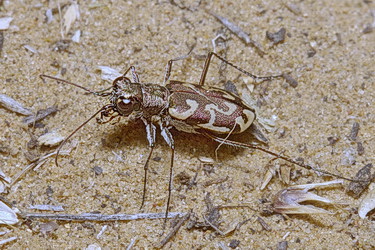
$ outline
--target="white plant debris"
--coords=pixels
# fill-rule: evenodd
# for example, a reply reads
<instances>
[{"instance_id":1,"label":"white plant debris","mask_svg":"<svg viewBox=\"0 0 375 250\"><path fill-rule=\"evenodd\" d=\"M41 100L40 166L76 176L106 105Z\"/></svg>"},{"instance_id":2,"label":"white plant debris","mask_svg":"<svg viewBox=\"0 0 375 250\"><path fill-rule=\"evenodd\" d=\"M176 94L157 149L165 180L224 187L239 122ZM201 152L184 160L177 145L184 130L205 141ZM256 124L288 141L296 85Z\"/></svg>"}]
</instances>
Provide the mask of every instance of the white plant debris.
<instances>
[{"instance_id":1,"label":"white plant debris","mask_svg":"<svg viewBox=\"0 0 375 250\"><path fill-rule=\"evenodd\" d=\"M63 28L64 34L68 34L71 28L73 23L80 18L80 16L79 7L77 3L72 3L68 8L65 13L63 17Z\"/></svg>"},{"instance_id":2,"label":"white plant debris","mask_svg":"<svg viewBox=\"0 0 375 250\"><path fill-rule=\"evenodd\" d=\"M10 24L13 19L12 17L4 17L0 18L0 30L7 30L9 28Z\"/></svg>"},{"instance_id":3,"label":"white plant debris","mask_svg":"<svg viewBox=\"0 0 375 250\"><path fill-rule=\"evenodd\" d=\"M53 205L42 204L38 205L31 205L27 208L32 209L46 211L53 211L55 212L64 211L64 210L63 206L59 205Z\"/></svg>"},{"instance_id":4,"label":"white plant debris","mask_svg":"<svg viewBox=\"0 0 375 250\"><path fill-rule=\"evenodd\" d=\"M24 48L29 51L33 53L33 54L37 54L38 52L36 49L29 45L24 45Z\"/></svg>"},{"instance_id":5,"label":"white plant debris","mask_svg":"<svg viewBox=\"0 0 375 250\"><path fill-rule=\"evenodd\" d=\"M0 224L12 225L18 223L18 220L16 212L7 205L1 201L0 202Z\"/></svg>"},{"instance_id":6,"label":"white plant debris","mask_svg":"<svg viewBox=\"0 0 375 250\"><path fill-rule=\"evenodd\" d=\"M104 225L100 231L97 235L96 238L99 239L100 239L106 230L108 226L109 225Z\"/></svg>"},{"instance_id":7,"label":"white plant debris","mask_svg":"<svg viewBox=\"0 0 375 250\"><path fill-rule=\"evenodd\" d=\"M347 148L343 151L341 159L341 164L345 166L351 166L355 163L356 159L356 150L354 148L350 147L348 148Z\"/></svg>"},{"instance_id":8,"label":"white plant debris","mask_svg":"<svg viewBox=\"0 0 375 250\"><path fill-rule=\"evenodd\" d=\"M273 168L268 168L266 174L264 175L262 185L260 186L260 190L264 190L268 184L276 174L276 170Z\"/></svg>"},{"instance_id":9,"label":"white plant debris","mask_svg":"<svg viewBox=\"0 0 375 250\"><path fill-rule=\"evenodd\" d=\"M5 230L7 231L2 231L0 232L0 236L6 235L7 234L13 231L11 230Z\"/></svg>"},{"instance_id":10,"label":"white plant debris","mask_svg":"<svg viewBox=\"0 0 375 250\"><path fill-rule=\"evenodd\" d=\"M11 237L7 239L3 240L0 241L0 246L8 243L17 239L19 238L15 236L13 237Z\"/></svg>"},{"instance_id":11,"label":"white plant debris","mask_svg":"<svg viewBox=\"0 0 375 250\"><path fill-rule=\"evenodd\" d=\"M372 183L369 187L369 192L361 202L359 206L358 213L360 217L360 218L365 219L368 213L374 209L375 209L375 183Z\"/></svg>"},{"instance_id":12,"label":"white plant debris","mask_svg":"<svg viewBox=\"0 0 375 250\"><path fill-rule=\"evenodd\" d=\"M131 250L137 241L137 237L138 239L137 235L136 237L132 238L129 244L126 249L127 250Z\"/></svg>"},{"instance_id":13,"label":"white plant debris","mask_svg":"<svg viewBox=\"0 0 375 250\"><path fill-rule=\"evenodd\" d=\"M91 244L86 247L85 250L101 250L101 248L98 244L94 243L95 244Z\"/></svg>"},{"instance_id":14,"label":"white plant debris","mask_svg":"<svg viewBox=\"0 0 375 250\"><path fill-rule=\"evenodd\" d=\"M64 139L65 138L58 133L54 131L47 133L39 137L37 140L40 145L43 145L51 147L55 146L61 143Z\"/></svg>"},{"instance_id":15,"label":"white plant debris","mask_svg":"<svg viewBox=\"0 0 375 250\"><path fill-rule=\"evenodd\" d=\"M47 9L45 14L47 19L47 21L46 19L47 24L52 22L54 20L53 16L52 9Z\"/></svg>"},{"instance_id":16,"label":"white plant debris","mask_svg":"<svg viewBox=\"0 0 375 250\"><path fill-rule=\"evenodd\" d=\"M212 164L215 162L214 159L210 158L211 157L199 156L198 159L201 163Z\"/></svg>"},{"instance_id":17,"label":"white plant debris","mask_svg":"<svg viewBox=\"0 0 375 250\"><path fill-rule=\"evenodd\" d=\"M24 106L12 98L4 94L0 94L0 105L11 111L15 112L19 114L26 115L31 115L33 114L31 110L23 107Z\"/></svg>"},{"instance_id":18,"label":"white plant debris","mask_svg":"<svg viewBox=\"0 0 375 250\"><path fill-rule=\"evenodd\" d=\"M81 32L80 30L77 30L74 34L71 39L73 42L78 43L80 42Z\"/></svg>"},{"instance_id":19,"label":"white plant debris","mask_svg":"<svg viewBox=\"0 0 375 250\"><path fill-rule=\"evenodd\" d=\"M5 192L9 186L9 185L11 182L11 178L5 175L5 174L0 168L0 194Z\"/></svg>"},{"instance_id":20,"label":"white plant debris","mask_svg":"<svg viewBox=\"0 0 375 250\"><path fill-rule=\"evenodd\" d=\"M118 71L114 69L107 66L98 66L98 69L101 70L101 78L104 80L112 82L117 78L123 75Z\"/></svg>"},{"instance_id":21,"label":"white plant debris","mask_svg":"<svg viewBox=\"0 0 375 250\"><path fill-rule=\"evenodd\" d=\"M310 205L302 205L299 203L306 201L321 202L331 204L335 204L335 202L323 197L317 195L308 191L313 188L332 185L337 184L342 184L344 180L337 180L321 183L316 183L301 185L292 186L277 193L273 200L272 209L274 212L284 214L333 214L325 209L320 208Z\"/></svg>"}]
</instances>

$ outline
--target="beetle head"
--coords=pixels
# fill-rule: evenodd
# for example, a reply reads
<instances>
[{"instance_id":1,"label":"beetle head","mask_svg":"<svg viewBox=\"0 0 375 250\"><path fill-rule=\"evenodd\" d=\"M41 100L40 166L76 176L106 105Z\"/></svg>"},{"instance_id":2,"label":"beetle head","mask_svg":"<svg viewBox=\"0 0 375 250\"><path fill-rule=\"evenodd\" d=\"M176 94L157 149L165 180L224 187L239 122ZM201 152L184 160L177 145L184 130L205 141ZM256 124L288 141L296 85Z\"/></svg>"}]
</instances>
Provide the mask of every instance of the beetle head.
<instances>
[{"instance_id":1,"label":"beetle head","mask_svg":"<svg viewBox=\"0 0 375 250\"><path fill-rule=\"evenodd\" d=\"M124 76L122 76L115 79L113 83L113 88L110 100L113 106L113 111L117 112L120 116L127 116L140 117L142 110L141 101L142 103L142 93L140 84L131 82L130 79Z\"/></svg>"}]
</instances>

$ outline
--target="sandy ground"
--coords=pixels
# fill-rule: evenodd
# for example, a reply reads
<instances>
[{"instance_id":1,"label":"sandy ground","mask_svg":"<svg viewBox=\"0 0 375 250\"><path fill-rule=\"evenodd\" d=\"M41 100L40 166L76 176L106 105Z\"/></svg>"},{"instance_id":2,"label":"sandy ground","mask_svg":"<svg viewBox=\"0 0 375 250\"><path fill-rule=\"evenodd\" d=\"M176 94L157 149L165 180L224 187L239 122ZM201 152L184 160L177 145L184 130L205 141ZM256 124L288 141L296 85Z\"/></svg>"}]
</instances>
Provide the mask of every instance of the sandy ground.
<instances>
[{"instance_id":1,"label":"sandy ground","mask_svg":"<svg viewBox=\"0 0 375 250\"><path fill-rule=\"evenodd\" d=\"M374 63L375 33L366 27L375 21L371 13L375 8L373 1L334 0L316 1L239 1L165 1L79 1L80 18L72 24L69 32L62 37L61 24L56 2L32 0L26 6L23 1L1 1L0 17L13 17L10 28L2 31L3 43L0 53L0 72L1 92L17 100L35 112L57 104L59 111L30 128L22 122L23 116L1 108L0 157L0 169L11 178L30 163L29 159L51 152L53 148L33 144L33 139L51 131L67 136L109 100L87 95L80 89L51 81L41 82L40 74L55 75L98 91L111 85L101 79L99 65L109 66L122 72L131 65L135 66L142 82L161 83L167 60L186 54L193 45L192 56L174 64L172 79L197 83L204 63L204 55L213 50L212 39L221 34L226 40L218 39L217 51L235 64L255 74L268 75L289 72L299 82L295 89L283 80L274 80L256 87L253 96L257 101L260 114L264 117L276 116L276 131L268 134L270 151L281 152L293 158L303 158L306 163L346 176L352 176L365 165L374 161ZM269 165L289 165L292 177L289 185L331 180L282 161L269 162L273 157L261 152L223 147L218 151L218 161L211 165L202 165L198 157L214 157L217 144L199 136L173 131L176 147L174 185L171 207L172 212L194 212L190 218L164 248L197 249L212 249L229 247L275 249L280 241L287 241L289 249L375 249L374 230L374 216L361 220L356 212L364 193L358 200L347 194L342 186L313 191L318 194L347 205L322 206L335 214L323 215L291 215L288 220L279 215L263 215L264 202L270 202L274 194L288 186L275 177L264 190L258 190ZM30 171L1 197L25 213L42 212L29 209L30 204L63 205L65 214L96 212L107 214L125 213L132 214L139 213L143 184L143 165L149 151L142 123L129 124L124 118L120 123L100 125L92 121L73 137L79 144L69 155L60 157L57 168L52 159L35 171ZM54 231L43 232L46 220L22 220L12 227L1 226L0 231L13 230L1 239L17 236L17 240L4 245L8 249L84 248L94 244L104 249L126 247L135 239L134 249L152 248L162 240L162 220L144 220L121 222L61 222L46 224L56 226ZM170 151L159 135L148 179L148 191L143 212L152 213L164 212L166 204ZM233 80L241 93L246 88L242 74L228 67L219 73L219 61L214 59L206 84L222 87L221 80ZM219 229L224 232L241 223L240 227L224 236L208 226L198 227L204 223L203 215L207 216L207 196L214 206L248 204L251 208L220 208ZM209 10L226 18L240 27L260 44L266 54L262 57L253 46L247 45L204 10ZM266 37L266 31L275 32L281 28L286 28L286 37L282 43L273 45ZM355 122L359 124L359 135L352 141L349 135ZM80 43L60 41L70 39L77 30L81 31ZM45 13L48 8L55 8L52 21L47 24ZM196 183L188 189L186 184L196 176ZM94 167L100 168L103 172L95 175ZM261 226L259 216L270 228ZM358 151L358 143L362 144L364 151ZM67 11L68 5L62 8L62 14ZM172 230L168 222L166 232ZM35 50L26 49L25 44Z\"/></svg>"}]
</instances>

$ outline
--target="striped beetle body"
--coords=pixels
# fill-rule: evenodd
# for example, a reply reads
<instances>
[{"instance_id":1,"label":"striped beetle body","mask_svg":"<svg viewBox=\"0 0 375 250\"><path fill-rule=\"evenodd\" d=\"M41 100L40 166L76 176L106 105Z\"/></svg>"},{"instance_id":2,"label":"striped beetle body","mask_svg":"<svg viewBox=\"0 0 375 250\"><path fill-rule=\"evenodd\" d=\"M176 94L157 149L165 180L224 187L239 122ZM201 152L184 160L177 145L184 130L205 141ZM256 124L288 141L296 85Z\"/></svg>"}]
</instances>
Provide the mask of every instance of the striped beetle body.
<instances>
[{"instance_id":1,"label":"striped beetle body","mask_svg":"<svg viewBox=\"0 0 375 250\"><path fill-rule=\"evenodd\" d=\"M144 183L141 209L144 204L146 192L146 185L148 165L155 145L157 126L162 136L171 149L171 158L167 205L165 218L167 220L172 187L172 174L174 158L174 140L170 131L173 127L180 131L202 135L222 144L239 147L256 149L304 168L313 169L321 173L348 180L353 180L322 170L317 170L310 166L264 148L247 143L239 142L228 139L228 135L241 133L248 129L256 117L255 111L247 104L237 96L227 91L217 88L204 86L206 75L213 55L214 56L255 80L270 80L281 77L282 75L263 77L256 76L229 62L215 53L211 52L207 56L199 84L193 84L169 80L173 62L184 58L183 57L171 60L167 64L163 85L141 83L133 65L121 76L114 80L111 92L96 92L71 82L48 75L41 75L41 79L48 78L72 85L99 96L110 96L110 104L105 105L70 134L59 146L55 160L56 166L59 153L64 144L80 129L99 114L101 118L97 119L99 123L106 123L117 117L126 117L131 120L141 119L144 124L150 148L150 152L144 166ZM125 76L131 71L132 80ZM227 135L225 139L218 135Z\"/></svg>"},{"instance_id":2,"label":"striped beetle body","mask_svg":"<svg viewBox=\"0 0 375 250\"><path fill-rule=\"evenodd\" d=\"M191 133L199 133L202 129L217 134L227 134L232 133L234 134L244 132L253 122L255 118L255 110L245 103L237 96L227 91L221 89L196 85L176 81L172 81L167 86L170 92L168 112L172 119L171 123L178 130Z\"/></svg>"}]
</instances>

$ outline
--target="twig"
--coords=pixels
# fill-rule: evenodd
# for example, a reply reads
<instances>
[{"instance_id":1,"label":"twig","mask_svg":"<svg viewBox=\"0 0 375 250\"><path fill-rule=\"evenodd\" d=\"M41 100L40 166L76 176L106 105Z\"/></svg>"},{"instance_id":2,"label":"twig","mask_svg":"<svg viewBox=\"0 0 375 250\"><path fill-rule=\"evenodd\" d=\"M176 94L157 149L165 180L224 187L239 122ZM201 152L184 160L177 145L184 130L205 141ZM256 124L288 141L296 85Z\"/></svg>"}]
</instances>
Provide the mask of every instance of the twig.
<instances>
[{"instance_id":1,"label":"twig","mask_svg":"<svg viewBox=\"0 0 375 250\"><path fill-rule=\"evenodd\" d=\"M177 232L183 224L184 222L188 220L191 214L190 213L186 213L178 222L173 228L171 232L169 232L165 238L158 244L154 247L158 248L162 248Z\"/></svg>"},{"instance_id":2,"label":"twig","mask_svg":"<svg viewBox=\"0 0 375 250\"><path fill-rule=\"evenodd\" d=\"M255 41L251 39L249 35L244 32L240 27L235 24L231 22L226 18L219 15L209 10L206 11L217 19L226 27L233 33L246 43L248 45L250 45L254 47L259 55L262 56L265 54L260 45Z\"/></svg>"},{"instance_id":3,"label":"twig","mask_svg":"<svg viewBox=\"0 0 375 250\"><path fill-rule=\"evenodd\" d=\"M32 114L28 116L23 119L23 122L28 125L34 124L39 121L43 119L52 114L56 113L58 110L58 106L52 106L45 109L38 110L36 114Z\"/></svg>"},{"instance_id":4,"label":"twig","mask_svg":"<svg viewBox=\"0 0 375 250\"><path fill-rule=\"evenodd\" d=\"M216 231L222 236L225 236L225 233L222 231L207 219L205 215L203 215L204 220Z\"/></svg>"},{"instance_id":5,"label":"twig","mask_svg":"<svg viewBox=\"0 0 375 250\"><path fill-rule=\"evenodd\" d=\"M125 249L127 250L131 250L132 248L135 244L137 240L137 236L132 239L131 240L127 248Z\"/></svg>"},{"instance_id":6,"label":"twig","mask_svg":"<svg viewBox=\"0 0 375 250\"><path fill-rule=\"evenodd\" d=\"M37 169L47 161L49 157L56 155L57 151L53 151L55 152L50 153L40 157L40 158L28 165L22 170L16 174L12 181L9 185L11 187L28 171L31 169ZM73 142L70 147L66 150L60 152L60 155L68 155L71 151L71 150L77 146L76 142Z\"/></svg>"},{"instance_id":7,"label":"twig","mask_svg":"<svg viewBox=\"0 0 375 250\"><path fill-rule=\"evenodd\" d=\"M165 213L150 213L128 214L115 214L111 215L97 214L87 213L79 215L67 214L51 214L33 213L32 213L22 215L26 219L46 219L50 220L71 221L127 221L131 220L150 219L165 219ZM173 218L177 216L185 216L187 213L177 212L168 213L168 218Z\"/></svg>"}]
</instances>

